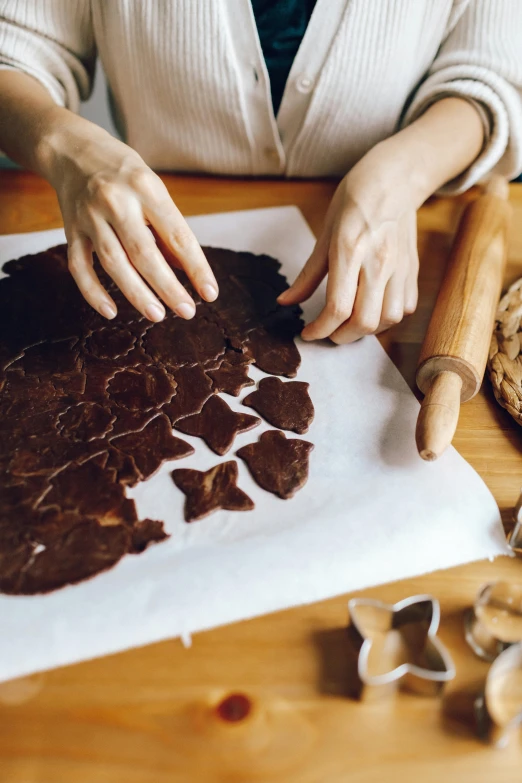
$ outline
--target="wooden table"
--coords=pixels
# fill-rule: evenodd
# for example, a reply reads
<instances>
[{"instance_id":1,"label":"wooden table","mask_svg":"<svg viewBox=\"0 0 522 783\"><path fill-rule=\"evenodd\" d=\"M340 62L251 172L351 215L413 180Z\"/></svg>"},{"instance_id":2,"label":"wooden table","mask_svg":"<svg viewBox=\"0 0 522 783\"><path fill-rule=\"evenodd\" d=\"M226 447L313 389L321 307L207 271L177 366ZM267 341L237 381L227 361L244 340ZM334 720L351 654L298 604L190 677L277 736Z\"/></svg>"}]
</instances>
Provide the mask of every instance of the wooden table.
<instances>
[{"instance_id":1,"label":"wooden table","mask_svg":"<svg viewBox=\"0 0 522 783\"><path fill-rule=\"evenodd\" d=\"M503 752L479 744L465 723L455 723L486 674L487 666L469 652L462 635L462 614L484 582L503 578L522 580L522 563L504 558L492 563L479 563L368 590L364 594L393 602L414 593L432 593L441 600L443 617L440 635L455 659L458 675L441 702L400 693L393 703L362 706L347 699L343 664L345 651L346 596L196 635L189 651L176 639L0 686L0 783L340 783L409 782L438 783L512 783L522 779L522 747L516 736ZM495 402L487 381L481 394L463 407L455 445L486 481L498 501L507 524L522 482L522 431ZM297 204L317 234L334 187L331 183L214 180L183 177L164 178L180 209L187 215L276 205ZM421 270L419 311L381 338L384 345L412 388L416 359L442 275L453 233L465 198L432 200L419 213ZM0 171L0 234L45 229L61 225L56 197L47 185L29 174ZM522 274L522 185L513 185L511 193L515 211L506 284ZM230 723L220 718L215 708L228 694L246 694L252 707L246 719Z\"/></svg>"}]
</instances>

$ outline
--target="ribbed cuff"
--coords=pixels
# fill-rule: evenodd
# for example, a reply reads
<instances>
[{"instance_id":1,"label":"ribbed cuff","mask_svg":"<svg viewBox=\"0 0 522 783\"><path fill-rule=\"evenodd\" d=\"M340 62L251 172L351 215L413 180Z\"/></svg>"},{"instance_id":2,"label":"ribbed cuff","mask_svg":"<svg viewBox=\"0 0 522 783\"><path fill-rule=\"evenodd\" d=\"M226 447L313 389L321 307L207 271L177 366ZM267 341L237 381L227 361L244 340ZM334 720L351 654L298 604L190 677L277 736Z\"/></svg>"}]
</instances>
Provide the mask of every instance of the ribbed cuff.
<instances>
[{"instance_id":1,"label":"ribbed cuff","mask_svg":"<svg viewBox=\"0 0 522 783\"><path fill-rule=\"evenodd\" d=\"M12 64L6 62L6 58L2 57L0 61L0 70L7 70L25 73L33 77L46 88L54 102L60 106L65 108L65 92L59 83L45 72L40 71L27 65L18 63Z\"/></svg>"},{"instance_id":2,"label":"ribbed cuff","mask_svg":"<svg viewBox=\"0 0 522 783\"><path fill-rule=\"evenodd\" d=\"M516 90L507 82L486 68L453 66L439 71L427 79L417 92L401 123L402 127L408 125L414 121L438 100L448 97L459 97L473 102L481 117L485 131L485 138L482 150L476 159L465 171L452 181L445 184L438 192L445 195L462 193L494 171L512 180L522 172L522 101Z\"/></svg>"},{"instance_id":3,"label":"ribbed cuff","mask_svg":"<svg viewBox=\"0 0 522 783\"><path fill-rule=\"evenodd\" d=\"M0 66L26 73L39 81L48 91L56 104L78 113L81 98L86 99L90 93L91 81L87 67L78 57L54 40L28 29L9 22L0 17Z\"/></svg>"}]
</instances>

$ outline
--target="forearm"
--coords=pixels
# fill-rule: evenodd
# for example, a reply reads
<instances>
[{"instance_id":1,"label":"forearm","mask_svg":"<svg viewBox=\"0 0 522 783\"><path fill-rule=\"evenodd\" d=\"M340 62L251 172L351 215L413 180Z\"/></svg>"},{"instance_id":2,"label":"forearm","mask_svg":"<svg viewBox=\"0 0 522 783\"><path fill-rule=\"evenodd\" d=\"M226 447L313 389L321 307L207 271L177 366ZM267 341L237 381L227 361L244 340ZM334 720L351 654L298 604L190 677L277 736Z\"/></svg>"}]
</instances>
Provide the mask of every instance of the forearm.
<instances>
[{"instance_id":1,"label":"forearm","mask_svg":"<svg viewBox=\"0 0 522 783\"><path fill-rule=\"evenodd\" d=\"M59 156L63 159L77 155L84 150L84 146L87 142L111 138L107 132L85 119L76 115L68 110L57 106L45 88L37 81L26 74L7 70L0 70L0 104L2 108L0 115L0 149L22 166L38 173L47 179L52 180L53 166Z\"/></svg>"},{"instance_id":2,"label":"forearm","mask_svg":"<svg viewBox=\"0 0 522 783\"><path fill-rule=\"evenodd\" d=\"M410 152L413 182L417 201L419 206L438 189L458 176L472 164L481 152L484 142L484 127L479 113L472 102L456 97L450 97L437 101L417 120L398 134L395 138Z\"/></svg>"},{"instance_id":3,"label":"forearm","mask_svg":"<svg viewBox=\"0 0 522 783\"><path fill-rule=\"evenodd\" d=\"M370 188L380 201L381 211L387 212L388 203L394 211L398 200L416 208L420 207L425 200L442 186L462 173L478 156L483 146L484 134L482 119L473 104L463 99L451 97L436 102L418 119L407 127L374 147L368 154L377 184L382 183L383 188L375 187L376 182L369 182L368 165L363 167L357 166L349 174L362 189Z\"/></svg>"},{"instance_id":4,"label":"forearm","mask_svg":"<svg viewBox=\"0 0 522 783\"><path fill-rule=\"evenodd\" d=\"M151 321L160 321L165 315L164 303L183 318L192 318L196 305L162 253L158 241L185 271L200 297L211 302L218 296L218 286L214 275L196 239L172 200L163 182L145 163L137 152L96 125L56 105L43 87L28 75L0 70L0 147L15 160L45 177L56 188L68 244L69 268L85 298L100 314L109 319L117 315L116 303L101 284L93 267L92 252L96 253L103 268L139 312ZM149 226L159 239L155 241Z\"/></svg>"}]
</instances>

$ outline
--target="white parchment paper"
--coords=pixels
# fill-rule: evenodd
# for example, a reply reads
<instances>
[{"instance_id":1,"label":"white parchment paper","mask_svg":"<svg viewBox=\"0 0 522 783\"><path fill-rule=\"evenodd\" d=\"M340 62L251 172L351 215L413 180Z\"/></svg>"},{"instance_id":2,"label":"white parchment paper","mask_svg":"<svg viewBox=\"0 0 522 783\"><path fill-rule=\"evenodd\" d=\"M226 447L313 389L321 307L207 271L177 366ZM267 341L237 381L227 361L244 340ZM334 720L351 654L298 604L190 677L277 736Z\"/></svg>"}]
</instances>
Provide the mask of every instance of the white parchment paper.
<instances>
[{"instance_id":1,"label":"white parchment paper","mask_svg":"<svg viewBox=\"0 0 522 783\"><path fill-rule=\"evenodd\" d=\"M429 571L507 553L497 505L481 479L452 448L435 464L425 464L417 455L413 439L418 403L376 339L370 337L350 346L299 343L303 361L297 377L308 382L317 416L305 438L316 444L311 456L309 483L291 500L283 501L258 488L239 458L239 486L251 496L257 506L250 512L220 512L188 526L182 519L183 496L170 479L170 469L187 466L203 470L234 456L234 450L257 439L267 424L237 437L231 453L220 459L198 439L180 435L196 447L196 455L165 465L158 474L132 490L141 517L163 519L172 538L138 556L127 556L115 568L86 582L42 597L0 597L0 680L177 636ZM293 279L313 246L313 236L299 211L294 206L196 217L189 220L201 243L273 255L281 261L287 278ZM65 241L62 230L0 237L0 262ZM307 319L318 310L325 295L322 290L304 307ZM244 390L239 400L225 395L227 402L236 410L252 388ZM257 380L264 374L252 367L251 376Z\"/></svg>"}]
</instances>

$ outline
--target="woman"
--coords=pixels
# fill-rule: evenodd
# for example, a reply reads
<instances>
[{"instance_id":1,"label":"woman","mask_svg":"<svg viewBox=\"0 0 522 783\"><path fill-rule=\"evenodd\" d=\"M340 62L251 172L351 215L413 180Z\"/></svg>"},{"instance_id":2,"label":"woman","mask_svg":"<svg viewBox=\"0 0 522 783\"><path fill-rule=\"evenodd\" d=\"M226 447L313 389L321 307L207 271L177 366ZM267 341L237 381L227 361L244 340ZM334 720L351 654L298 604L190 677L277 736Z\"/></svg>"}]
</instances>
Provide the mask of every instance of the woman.
<instances>
[{"instance_id":1,"label":"woman","mask_svg":"<svg viewBox=\"0 0 522 783\"><path fill-rule=\"evenodd\" d=\"M156 322L165 316L164 303L185 319L193 316L196 307L146 227L152 226L206 301L218 296L216 281L195 238L152 168L247 176L342 177L315 248L298 278L279 300L285 304L304 301L328 275L325 308L302 332L305 339L327 338L342 344L390 326L415 309L417 298L416 210L432 192L460 193L493 170L514 178L522 168L522 3L517 0L211 0L52 0L0 0L0 148L15 160L43 175L57 190L69 246L69 268L87 301L107 319L116 316L115 304L96 278L92 264L93 249L116 284L143 315ZM113 112L125 144L74 113L90 92L96 55L100 57L110 84Z\"/></svg>"}]
</instances>

